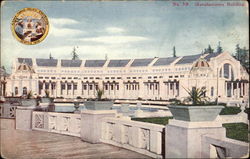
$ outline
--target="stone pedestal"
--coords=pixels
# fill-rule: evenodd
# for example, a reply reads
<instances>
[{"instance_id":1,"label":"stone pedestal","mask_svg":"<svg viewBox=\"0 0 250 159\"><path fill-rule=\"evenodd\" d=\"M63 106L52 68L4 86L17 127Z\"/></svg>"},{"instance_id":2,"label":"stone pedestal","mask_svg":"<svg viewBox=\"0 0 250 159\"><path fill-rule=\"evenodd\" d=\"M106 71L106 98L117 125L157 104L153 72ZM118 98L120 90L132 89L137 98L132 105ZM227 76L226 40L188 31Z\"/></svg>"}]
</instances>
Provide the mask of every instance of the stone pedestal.
<instances>
[{"instance_id":1,"label":"stone pedestal","mask_svg":"<svg viewBox=\"0 0 250 159\"><path fill-rule=\"evenodd\" d=\"M100 141L101 136L102 124L101 119L107 117L115 117L116 115L116 110L85 110L81 112L81 139L84 141L92 143L99 143Z\"/></svg>"},{"instance_id":2,"label":"stone pedestal","mask_svg":"<svg viewBox=\"0 0 250 159\"><path fill-rule=\"evenodd\" d=\"M165 144L165 157L168 158L202 158L202 136L204 135L208 135L217 137L225 138L226 132L225 128L223 128L221 123L219 122L214 121L210 122L190 122L186 121L176 120L172 119L174 120L170 120L168 125L166 125Z\"/></svg>"},{"instance_id":3,"label":"stone pedestal","mask_svg":"<svg viewBox=\"0 0 250 159\"><path fill-rule=\"evenodd\" d=\"M35 108L36 107L17 107L16 112L16 129L29 131L32 130L32 113Z\"/></svg>"}]
</instances>

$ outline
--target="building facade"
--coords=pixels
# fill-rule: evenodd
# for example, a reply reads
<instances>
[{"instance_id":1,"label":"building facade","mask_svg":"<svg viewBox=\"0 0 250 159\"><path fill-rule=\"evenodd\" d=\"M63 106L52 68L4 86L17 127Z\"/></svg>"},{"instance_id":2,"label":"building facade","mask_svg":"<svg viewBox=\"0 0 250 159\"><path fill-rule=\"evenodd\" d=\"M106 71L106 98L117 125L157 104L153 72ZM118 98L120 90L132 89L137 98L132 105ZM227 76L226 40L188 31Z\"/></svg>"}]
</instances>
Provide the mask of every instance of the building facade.
<instances>
[{"instance_id":1,"label":"building facade","mask_svg":"<svg viewBox=\"0 0 250 159\"><path fill-rule=\"evenodd\" d=\"M95 98L97 89L99 88L104 90L104 98L119 99L135 99L168 100L173 98L182 99L188 96L186 89L199 88L205 87L207 91L206 94L211 100L215 100L218 96L219 101L226 102L230 100L243 101L248 101L249 88L249 76L245 69L241 66L240 62L235 59L228 53L201 54L179 57L157 58L137 59L105 60L69 60L47 59L18 58L13 62L12 73L7 80L6 91L9 96L17 96L26 95L28 91L32 91L34 95L44 96L47 89L50 93L50 96L54 97L75 98L79 96L83 98Z\"/></svg>"}]
</instances>

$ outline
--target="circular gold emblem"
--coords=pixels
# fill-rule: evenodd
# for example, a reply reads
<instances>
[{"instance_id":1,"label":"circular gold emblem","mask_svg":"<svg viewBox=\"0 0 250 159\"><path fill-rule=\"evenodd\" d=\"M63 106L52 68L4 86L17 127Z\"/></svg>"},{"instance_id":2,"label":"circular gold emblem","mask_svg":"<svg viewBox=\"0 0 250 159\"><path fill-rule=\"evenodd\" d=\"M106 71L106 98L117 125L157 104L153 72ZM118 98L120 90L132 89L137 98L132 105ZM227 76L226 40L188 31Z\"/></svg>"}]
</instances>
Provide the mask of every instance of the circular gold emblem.
<instances>
[{"instance_id":1,"label":"circular gold emblem","mask_svg":"<svg viewBox=\"0 0 250 159\"><path fill-rule=\"evenodd\" d=\"M22 43L26 44L31 45L39 43L44 40L48 33L49 29L49 22L47 16L40 10L36 8L25 8L17 12L12 21L12 28L11 26L12 32L13 34L16 39Z\"/></svg>"}]
</instances>

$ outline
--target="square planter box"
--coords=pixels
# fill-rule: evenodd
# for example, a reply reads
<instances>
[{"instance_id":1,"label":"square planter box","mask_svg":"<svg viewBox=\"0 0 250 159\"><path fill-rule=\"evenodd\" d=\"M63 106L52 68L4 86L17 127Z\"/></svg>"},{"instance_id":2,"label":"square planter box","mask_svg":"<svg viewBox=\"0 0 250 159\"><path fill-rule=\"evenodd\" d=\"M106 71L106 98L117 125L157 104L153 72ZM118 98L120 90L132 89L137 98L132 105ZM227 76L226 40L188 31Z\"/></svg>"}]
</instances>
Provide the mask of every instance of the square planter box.
<instances>
[{"instance_id":1,"label":"square planter box","mask_svg":"<svg viewBox=\"0 0 250 159\"><path fill-rule=\"evenodd\" d=\"M50 98L42 97L41 99L41 103L51 103L53 101L52 98Z\"/></svg>"},{"instance_id":2,"label":"square planter box","mask_svg":"<svg viewBox=\"0 0 250 159\"><path fill-rule=\"evenodd\" d=\"M86 108L86 109L91 110L111 110L111 109L113 105L113 101L85 101L84 104Z\"/></svg>"},{"instance_id":3,"label":"square planter box","mask_svg":"<svg viewBox=\"0 0 250 159\"><path fill-rule=\"evenodd\" d=\"M20 101L22 106L37 106L37 99L21 99Z\"/></svg>"},{"instance_id":4,"label":"square planter box","mask_svg":"<svg viewBox=\"0 0 250 159\"><path fill-rule=\"evenodd\" d=\"M170 106L168 107L174 118L174 119L179 120L196 122L203 121L214 121L218 115L224 107L225 106L221 106L215 105L213 106Z\"/></svg>"}]
</instances>

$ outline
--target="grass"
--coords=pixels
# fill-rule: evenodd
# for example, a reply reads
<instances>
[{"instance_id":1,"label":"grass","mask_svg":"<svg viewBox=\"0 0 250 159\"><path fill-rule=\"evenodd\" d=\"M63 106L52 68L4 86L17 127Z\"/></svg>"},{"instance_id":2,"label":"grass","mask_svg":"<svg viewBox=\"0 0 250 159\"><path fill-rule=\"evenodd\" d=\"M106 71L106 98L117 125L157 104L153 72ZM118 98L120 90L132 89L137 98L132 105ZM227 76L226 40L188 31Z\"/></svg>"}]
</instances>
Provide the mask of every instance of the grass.
<instances>
[{"instance_id":1,"label":"grass","mask_svg":"<svg viewBox=\"0 0 250 159\"><path fill-rule=\"evenodd\" d=\"M240 113L241 111L240 107L225 107L225 109L224 107L220 113L220 115L232 115Z\"/></svg>"},{"instance_id":2,"label":"grass","mask_svg":"<svg viewBox=\"0 0 250 159\"><path fill-rule=\"evenodd\" d=\"M243 123L226 123L228 124L223 124L223 127L227 128L226 129L226 137L233 139L242 141L247 142L249 142L248 135L249 135L248 126L247 124Z\"/></svg>"},{"instance_id":3,"label":"grass","mask_svg":"<svg viewBox=\"0 0 250 159\"><path fill-rule=\"evenodd\" d=\"M168 120L174 118L172 117L153 117L151 118L132 118L132 120L144 122L152 123L157 124L164 125L168 124Z\"/></svg>"},{"instance_id":4,"label":"grass","mask_svg":"<svg viewBox=\"0 0 250 159\"><path fill-rule=\"evenodd\" d=\"M226 129L226 137L237 140L241 141L248 142L250 141L248 138L249 131L248 130L248 125L244 123L226 123L228 124L223 124L223 128L224 126ZM152 118L132 118L132 120L137 121L151 123L163 125L167 125L170 118L171 119L173 118L171 117L154 117Z\"/></svg>"}]
</instances>

